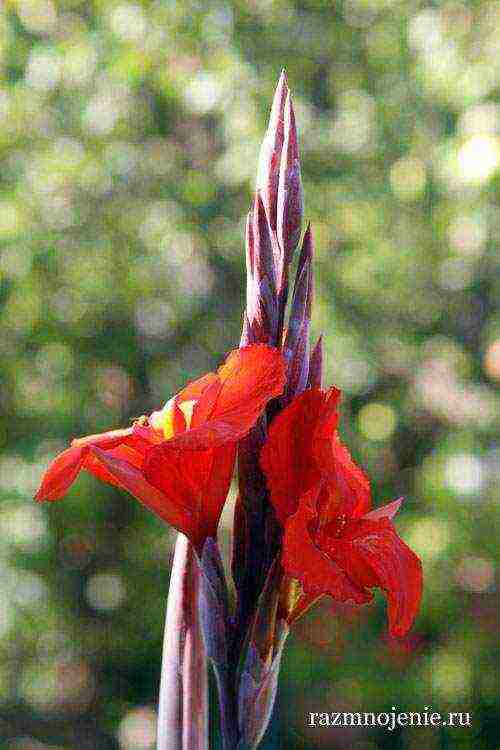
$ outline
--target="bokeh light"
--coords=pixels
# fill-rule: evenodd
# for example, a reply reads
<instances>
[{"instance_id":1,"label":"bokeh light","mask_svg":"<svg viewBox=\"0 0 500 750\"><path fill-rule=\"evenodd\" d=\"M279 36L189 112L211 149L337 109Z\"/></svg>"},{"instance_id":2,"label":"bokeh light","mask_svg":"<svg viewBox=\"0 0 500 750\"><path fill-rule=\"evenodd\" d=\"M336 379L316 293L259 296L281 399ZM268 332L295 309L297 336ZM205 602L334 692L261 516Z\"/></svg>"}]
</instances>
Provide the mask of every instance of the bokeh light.
<instances>
[{"instance_id":1,"label":"bokeh light","mask_svg":"<svg viewBox=\"0 0 500 750\"><path fill-rule=\"evenodd\" d=\"M150 707L142 707L133 710L127 713L120 723L118 735L120 746L125 750L153 750L156 740L156 714Z\"/></svg>"}]
</instances>

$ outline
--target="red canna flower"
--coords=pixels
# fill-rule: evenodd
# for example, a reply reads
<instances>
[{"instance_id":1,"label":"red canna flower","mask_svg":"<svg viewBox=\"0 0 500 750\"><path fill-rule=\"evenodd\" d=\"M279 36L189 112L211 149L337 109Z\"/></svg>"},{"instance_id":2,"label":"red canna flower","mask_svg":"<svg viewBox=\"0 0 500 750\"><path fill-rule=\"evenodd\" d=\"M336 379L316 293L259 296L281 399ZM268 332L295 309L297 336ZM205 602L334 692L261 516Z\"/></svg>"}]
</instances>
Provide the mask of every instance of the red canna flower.
<instances>
[{"instance_id":1,"label":"red canna flower","mask_svg":"<svg viewBox=\"0 0 500 750\"><path fill-rule=\"evenodd\" d=\"M208 536L215 536L220 515L232 477L237 443L251 428L270 399L282 393L285 377L285 365L283 357L277 350L265 345L251 345L232 352L216 373L210 373L189 384L160 410L138 420L130 428L111 431L74 440L69 448L58 456L49 467L35 496L38 501L60 499L68 490L83 468L99 479L128 491L163 520L188 536L199 551Z\"/></svg>"},{"instance_id":2,"label":"red canna flower","mask_svg":"<svg viewBox=\"0 0 500 750\"><path fill-rule=\"evenodd\" d=\"M296 598L290 621L306 609L308 604L326 594L340 601L361 604L371 601L373 588L380 587L388 600L389 629L393 636L402 636L409 630L419 608L422 588L422 573L420 560L399 537L391 521L402 503L398 500L376 510L370 510L371 500L369 481L342 444L337 433L339 390L312 388L297 397L272 421L267 441L261 453L261 464L267 480L273 505L284 528L282 566L287 577L300 583L302 594Z\"/></svg>"}]
</instances>

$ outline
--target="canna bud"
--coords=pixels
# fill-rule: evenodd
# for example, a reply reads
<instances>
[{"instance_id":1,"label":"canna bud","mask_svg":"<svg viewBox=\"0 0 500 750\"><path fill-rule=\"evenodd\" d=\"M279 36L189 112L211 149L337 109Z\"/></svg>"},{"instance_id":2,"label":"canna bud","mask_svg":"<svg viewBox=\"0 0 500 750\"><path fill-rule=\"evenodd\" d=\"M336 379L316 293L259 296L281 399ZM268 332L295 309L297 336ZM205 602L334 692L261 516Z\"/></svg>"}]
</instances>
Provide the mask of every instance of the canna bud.
<instances>
[{"instance_id":1,"label":"canna bud","mask_svg":"<svg viewBox=\"0 0 500 750\"><path fill-rule=\"evenodd\" d=\"M271 229L276 232L277 203L282 149L284 140L284 117L286 97L289 93L286 74L283 69L275 92L267 131L261 147L259 158L257 180L257 190L260 192Z\"/></svg>"},{"instance_id":2,"label":"canna bud","mask_svg":"<svg viewBox=\"0 0 500 750\"><path fill-rule=\"evenodd\" d=\"M285 400L301 393L307 387L309 367L309 335L313 288L312 265L313 250L312 233L309 225L303 240L294 288L293 296L288 327L283 348L283 353L288 366L288 377L286 389Z\"/></svg>"},{"instance_id":3,"label":"canna bud","mask_svg":"<svg viewBox=\"0 0 500 750\"><path fill-rule=\"evenodd\" d=\"M281 155L277 204L277 235L279 244L283 253L283 262L286 266L291 262L294 251L300 239L303 211L303 197L295 118L290 93L288 92L285 104L284 117L284 140Z\"/></svg>"},{"instance_id":4,"label":"canna bud","mask_svg":"<svg viewBox=\"0 0 500 750\"><path fill-rule=\"evenodd\" d=\"M276 697L283 649L289 632L288 626L282 620L279 624L271 661L263 660L258 650L251 643L248 649L244 667L242 671L239 687L238 706L238 718L242 744L250 750L257 748L265 733L271 717Z\"/></svg>"},{"instance_id":5,"label":"canna bud","mask_svg":"<svg viewBox=\"0 0 500 750\"><path fill-rule=\"evenodd\" d=\"M312 352L310 359L309 366L308 387L312 388L316 387L321 389L323 386L323 338L324 337L320 336Z\"/></svg>"},{"instance_id":6,"label":"canna bud","mask_svg":"<svg viewBox=\"0 0 500 750\"><path fill-rule=\"evenodd\" d=\"M277 240L274 248L278 290L282 296L286 293L287 273L287 266L291 263L294 251L300 239L303 211L303 198L297 136L294 112L285 72L282 71L275 93L267 131L260 151L257 181L257 191L261 196L270 227Z\"/></svg>"}]
</instances>

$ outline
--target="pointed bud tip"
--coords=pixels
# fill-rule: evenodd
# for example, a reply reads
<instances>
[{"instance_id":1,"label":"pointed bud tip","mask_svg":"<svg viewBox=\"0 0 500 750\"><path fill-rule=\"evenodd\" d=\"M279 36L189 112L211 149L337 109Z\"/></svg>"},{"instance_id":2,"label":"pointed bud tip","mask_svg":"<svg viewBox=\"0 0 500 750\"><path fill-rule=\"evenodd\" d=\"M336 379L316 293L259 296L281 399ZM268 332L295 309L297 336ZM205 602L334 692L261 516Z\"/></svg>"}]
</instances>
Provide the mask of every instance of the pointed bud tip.
<instances>
[{"instance_id":1,"label":"pointed bud tip","mask_svg":"<svg viewBox=\"0 0 500 750\"><path fill-rule=\"evenodd\" d=\"M323 388L324 353L323 348L323 334L321 334L316 343L311 354L309 368L308 387L312 387Z\"/></svg>"},{"instance_id":2,"label":"pointed bud tip","mask_svg":"<svg viewBox=\"0 0 500 750\"><path fill-rule=\"evenodd\" d=\"M311 362L319 363L320 368L322 365L324 349L324 336L322 332L316 342L313 348L311 355Z\"/></svg>"},{"instance_id":3,"label":"pointed bud tip","mask_svg":"<svg viewBox=\"0 0 500 750\"><path fill-rule=\"evenodd\" d=\"M309 223L302 241L297 269L294 290L294 299L292 306L291 316L293 317L295 308L305 303L306 298L312 295L312 269L313 249L312 232Z\"/></svg>"},{"instance_id":4,"label":"pointed bud tip","mask_svg":"<svg viewBox=\"0 0 500 750\"><path fill-rule=\"evenodd\" d=\"M313 238L311 223L308 222L303 238L301 252L304 256L304 259L312 259L314 249Z\"/></svg>"},{"instance_id":5,"label":"pointed bud tip","mask_svg":"<svg viewBox=\"0 0 500 750\"><path fill-rule=\"evenodd\" d=\"M276 208L277 218L276 224L278 241L284 255L285 263L289 264L300 238L303 213L303 195L300 168L297 134L290 92L288 91L286 98L284 113L284 138L280 161L277 200Z\"/></svg>"},{"instance_id":6,"label":"pointed bud tip","mask_svg":"<svg viewBox=\"0 0 500 750\"><path fill-rule=\"evenodd\" d=\"M254 202L253 207L253 212L255 216L260 216L258 215L265 214L265 209L262 195L261 191L257 190L255 194Z\"/></svg>"},{"instance_id":7,"label":"pointed bud tip","mask_svg":"<svg viewBox=\"0 0 500 750\"><path fill-rule=\"evenodd\" d=\"M277 84L275 88L268 128L270 130L278 128L280 130L277 134L281 140L283 136L282 130L285 117L285 112L286 100L290 93L287 78L286 72L283 68Z\"/></svg>"}]
</instances>

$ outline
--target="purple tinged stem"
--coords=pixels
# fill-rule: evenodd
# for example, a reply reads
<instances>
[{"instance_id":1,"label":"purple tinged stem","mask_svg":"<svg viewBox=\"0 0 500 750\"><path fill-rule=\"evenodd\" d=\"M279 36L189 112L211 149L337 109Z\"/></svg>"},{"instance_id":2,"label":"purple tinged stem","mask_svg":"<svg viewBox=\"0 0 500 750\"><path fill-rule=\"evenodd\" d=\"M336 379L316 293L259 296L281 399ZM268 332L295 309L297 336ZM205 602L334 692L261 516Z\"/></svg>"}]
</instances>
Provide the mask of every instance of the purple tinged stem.
<instances>
[{"instance_id":1,"label":"purple tinged stem","mask_svg":"<svg viewBox=\"0 0 500 750\"><path fill-rule=\"evenodd\" d=\"M239 693L239 722L242 738L237 750L255 750L259 745L268 727L271 718L276 697L283 649L289 632L288 627L284 621L280 621L277 625L274 635L273 651L266 660L262 660L257 649L250 643L248 647L240 680Z\"/></svg>"},{"instance_id":2,"label":"purple tinged stem","mask_svg":"<svg viewBox=\"0 0 500 750\"><path fill-rule=\"evenodd\" d=\"M250 210L247 215L245 239L246 253L246 263L247 279L253 279L254 273L254 253L255 255L254 242L252 220L252 213Z\"/></svg>"},{"instance_id":3,"label":"purple tinged stem","mask_svg":"<svg viewBox=\"0 0 500 750\"><path fill-rule=\"evenodd\" d=\"M201 626L206 652L212 664L218 690L220 726L223 750L235 750L238 744L237 709L234 680L234 674L228 659L229 654L230 626L228 595L222 560L217 543L214 539L208 538L205 543L200 560L201 569L199 607Z\"/></svg>"},{"instance_id":4,"label":"purple tinged stem","mask_svg":"<svg viewBox=\"0 0 500 750\"><path fill-rule=\"evenodd\" d=\"M178 533L171 576L165 625L160 691L157 742L157 750L208 750L208 699L207 664L198 615L199 570L193 546L184 535Z\"/></svg>"},{"instance_id":5,"label":"purple tinged stem","mask_svg":"<svg viewBox=\"0 0 500 750\"><path fill-rule=\"evenodd\" d=\"M246 305L243 334L241 347L251 342L247 338L250 334L251 321L255 318L256 310L256 301L254 277L254 251L255 253L252 216L252 212L249 212L247 216L245 237L246 259Z\"/></svg>"},{"instance_id":6,"label":"purple tinged stem","mask_svg":"<svg viewBox=\"0 0 500 750\"><path fill-rule=\"evenodd\" d=\"M260 655L263 662L268 665L272 659L280 592L280 586L282 574L276 559L270 569L260 595L256 612L249 633L249 646L253 646Z\"/></svg>"}]
</instances>

